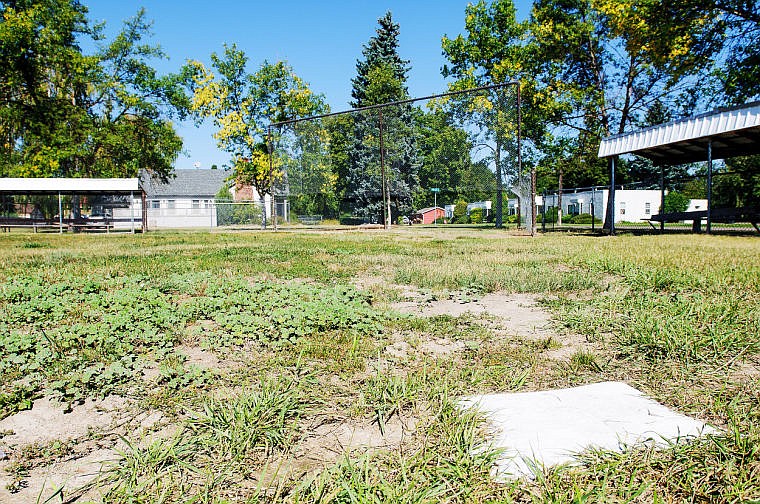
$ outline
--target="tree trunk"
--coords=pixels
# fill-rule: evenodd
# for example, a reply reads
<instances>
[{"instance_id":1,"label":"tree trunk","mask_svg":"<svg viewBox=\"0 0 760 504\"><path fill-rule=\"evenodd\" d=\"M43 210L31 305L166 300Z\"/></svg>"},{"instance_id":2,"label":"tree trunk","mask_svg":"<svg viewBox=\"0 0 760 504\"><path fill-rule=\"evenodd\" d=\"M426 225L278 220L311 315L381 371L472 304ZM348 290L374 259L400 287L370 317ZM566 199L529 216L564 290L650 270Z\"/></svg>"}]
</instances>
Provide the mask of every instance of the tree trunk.
<instances>
[{"instance_id":1,"label":"tree trunk","mask_svg":"<svg viewBox=\"0 0 760 504\"><path fill-rule=\"evenodd\" d=\"M265 195L261 195L260 200L262 215L261 228L262 230L266 229L266 212Z\"/></svg>"}]
</instances>

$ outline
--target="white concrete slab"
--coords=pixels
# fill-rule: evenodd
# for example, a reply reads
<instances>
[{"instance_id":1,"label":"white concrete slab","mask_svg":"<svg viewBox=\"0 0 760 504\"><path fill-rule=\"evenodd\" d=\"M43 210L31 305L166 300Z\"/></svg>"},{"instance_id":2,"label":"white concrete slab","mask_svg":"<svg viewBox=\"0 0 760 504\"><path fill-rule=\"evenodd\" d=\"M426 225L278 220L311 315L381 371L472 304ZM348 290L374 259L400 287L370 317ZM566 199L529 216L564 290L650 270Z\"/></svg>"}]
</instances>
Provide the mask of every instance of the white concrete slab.
<instances>
[{"instance_id":1,"label":"white concrete slab","mask_svg":"<svg viewBox=\"0 0 760 504\"><path fill-rule=\"evenodd\" d=\"M629 385L619 382L604 382L573 388L538 392L482 395L463 398L460 403L464 408L475 407L488 417L495 428L494 446L505 450L497 465L497 474L501 477L513 477L532 476L531 461L546 467L575 462L575 455L591 447L621 452L627 448L643 443L654 443L660 447L717 431L704 423L673 411L651 399Z\"/></svg>"}]
</instances>

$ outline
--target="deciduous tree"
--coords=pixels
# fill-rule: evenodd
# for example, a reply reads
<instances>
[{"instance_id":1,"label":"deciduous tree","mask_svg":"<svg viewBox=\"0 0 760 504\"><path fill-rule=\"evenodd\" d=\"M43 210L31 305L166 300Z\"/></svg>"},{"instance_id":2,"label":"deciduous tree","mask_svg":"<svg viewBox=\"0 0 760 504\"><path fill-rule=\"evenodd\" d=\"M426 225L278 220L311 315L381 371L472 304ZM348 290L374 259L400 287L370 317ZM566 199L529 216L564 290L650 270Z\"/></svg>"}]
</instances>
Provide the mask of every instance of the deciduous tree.
<instances>
[{"instance_id":1,"label":"deciduous tree","mask_svg":"<svg viewBox=\"0 0 760 504\"><path fill-rule=\"evenodd\" d=\"M248 57L235 44L226 45L223 55L211 54L211 68L196 60L188 62L184 73L190 77L189 84L192 92L191 109L197 118L211 118L217 130L214 135L220 148L230 153L234 177L238 183L252 185L256 190L263 206L265 196L271 194L273 181L282 180L284 159L271 158L268 149L267 127L272 123L308 116L326 111L327 107L322 96L313 93L305 82L297 76L289 65L282 61L271 63L264 61L256 72L248 73ZM278 138L273 138L271 142L276 143Z\"/></svg>"},{"instance_id":2,"label":"deciduous tree","mask_svg":"<svg viewBox=\"0 0 760 504\"><path fill-rule=\"evenodd\" d=\"M183 105L175 77L162 77L151 67L151 60L166 57L158 48L145 42L151 27L142 10L125 24L113 41L105 41L101 26L92 26L87 19L87 8L75 0L17 0L1 2L0 49L0 172L5 175L49 177L54 176L135 176L141 168L166 178L183 144L168 120L175 113L181 114ZM84 54L79 44L87 39L97 48L92 54Z\"/></svg>"}]
</instances>

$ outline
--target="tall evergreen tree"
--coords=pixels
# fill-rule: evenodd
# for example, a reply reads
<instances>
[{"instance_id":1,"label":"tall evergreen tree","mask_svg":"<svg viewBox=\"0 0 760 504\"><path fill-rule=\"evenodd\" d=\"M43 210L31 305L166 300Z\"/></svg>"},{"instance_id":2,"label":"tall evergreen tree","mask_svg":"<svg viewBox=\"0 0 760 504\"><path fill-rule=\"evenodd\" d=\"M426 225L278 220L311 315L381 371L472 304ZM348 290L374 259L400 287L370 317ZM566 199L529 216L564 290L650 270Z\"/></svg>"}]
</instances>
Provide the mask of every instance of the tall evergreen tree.
<instances>
[{"instance_id":1,"label":"tall evergreen tree","mask_svg":"<svg viewBox=\"0 0 760 504\"><path fill-rule=\"evenodd\" d=\"M417 172L419 167L414 130L412 109L410 105L398 105L356 114L354 122L354 137L349 154L349 180L346 196L348 208L353 214L372 221L384 221L383 189L382 185L380 139L381 127L383 134L383 154L392 218L408 213L412 210L412 195L418 184ZM376 33L362 49L363 59L357 61L357 75L352 81L353 107L361 107L405 99L409 97L406 82L410 62L401 58L398 53L399 25L393 21L391 13L387 12L378 22Z\"/></svg>"}]
</instances>

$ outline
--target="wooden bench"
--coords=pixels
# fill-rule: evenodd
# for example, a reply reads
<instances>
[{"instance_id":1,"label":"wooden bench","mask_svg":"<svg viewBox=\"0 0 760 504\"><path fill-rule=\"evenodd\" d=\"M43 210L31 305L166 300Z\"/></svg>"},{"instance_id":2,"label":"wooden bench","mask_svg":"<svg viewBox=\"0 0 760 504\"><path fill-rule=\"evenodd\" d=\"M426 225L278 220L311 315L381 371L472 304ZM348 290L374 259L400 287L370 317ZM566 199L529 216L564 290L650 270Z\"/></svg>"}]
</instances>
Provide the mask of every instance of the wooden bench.
<instances>
[{"instance_id":1,"label":"wooden bench","mask_svg":"<svg viewBox=\"0 0 760 504\"><path fill-rule=\"evenodd\" d=\"M21 218L0 218L0 229L4 232L10 232L11 229L33 229L36 234L40 230L57 230L60 228L59 223L54 222Z\"/></svg>"}]
</instances>

